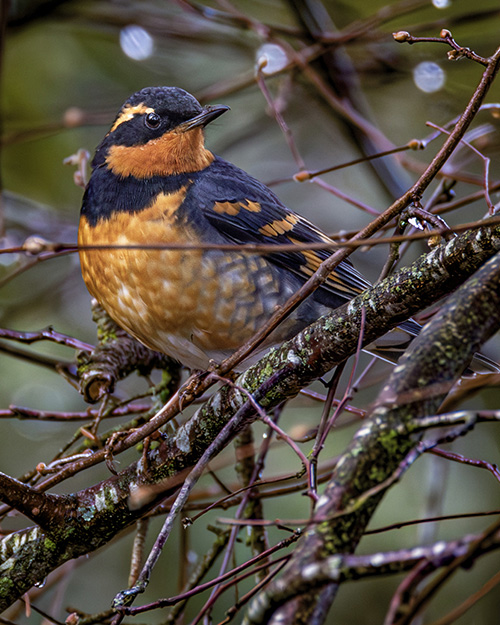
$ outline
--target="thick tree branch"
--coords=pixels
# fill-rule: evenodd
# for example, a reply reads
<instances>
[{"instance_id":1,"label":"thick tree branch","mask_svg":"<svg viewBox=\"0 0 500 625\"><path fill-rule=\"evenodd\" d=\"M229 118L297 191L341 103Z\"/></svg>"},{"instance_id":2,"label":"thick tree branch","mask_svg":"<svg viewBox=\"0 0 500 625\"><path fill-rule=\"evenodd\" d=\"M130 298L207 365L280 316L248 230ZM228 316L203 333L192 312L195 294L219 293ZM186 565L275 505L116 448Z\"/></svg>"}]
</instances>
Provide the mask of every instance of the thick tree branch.
<instances>
[{"instance_id":1,"label":"thick tree branch","mask_svg":"<svg viewBox=\"0 0 500 625\"><path fill-rule=\"evenodd\" d=\"M235 385L222 387L185 425L181 426L174 437L163 442L158 449L150 451L144 461L133 464L116 476L74 495L52 497L45 502L46 515L52 519L52 529L42 536L39 531L28 530L4 539L7 551L12 552L12 545L23 536L23 550L28 550L31 539L39 564L33 574L27 569L23 560L5 562L0 587L3 597L0 607L4 607L63 562L104 545L114 536L142 516L156 501L176 491L182 482L187 470L195 464L234 414L238 413L238 422L233 425L235 433L257 417L252 405L248 400L248 391L264 408L270 408L295 395L305 386L356 351L363 308L365 320L365 341L370 342L408 316L435 301L436 297L455 288L469 276L496 250L500 249L500 227L490 227L486 224L481 230L466 233L424 255L410 267L400 271L358 297L346 306L321 319L240 376ZM130 510L128 503L130 492L142 484L148 485L161 483L164 490L141 510ZM473 338L473 346L462 345L462 352L455 354L457 371L465 366L469 356L480 342ZM481 328L496 318L498 307L490 312L484 324L477 319L477 327ZM428 338L423 342L432 355L436 352ZM435 379L437 364L433 361L430 365L432 379ZM468 336L454 331L452 343L459 336ZM473 306L482 309L477 299ZM395 458L387 465L394 467ZM360 493L365 485L358 484Z\"/></svg>"},{"instance_id":2,"label":"thick tree branch","mask_svg":"<svg viewBox=\"0 0 500 625\"><path fill-rule=\"evenodd\" d=\"M280 586L294 583L298 571L333 554L353 553L375 509L382 497L383 490L377 487L388 480L419 440L410 424L415 419L435 413L454 382L463 370L464 365L481 344L500 328L500 254L496 254L452 295L440 311L424 328L405 353L379 396L370 419L358 431L337 464L330 482L316 506L313 517L319 523L312 526L299 543L279 582ZM275 599L276 585L271 585L249 611L248 622L253 624L269 622L273 614L288 614L287 605L280 609L280 601ZM371 491L374 495L366 500L364 493ZM312 600L308 594L306 604ZM330 589L330 599L335 596ZM295 605L296 597L290 602ZM361 504L353 505L359 499Z\"/></svg>"}]
</instances>

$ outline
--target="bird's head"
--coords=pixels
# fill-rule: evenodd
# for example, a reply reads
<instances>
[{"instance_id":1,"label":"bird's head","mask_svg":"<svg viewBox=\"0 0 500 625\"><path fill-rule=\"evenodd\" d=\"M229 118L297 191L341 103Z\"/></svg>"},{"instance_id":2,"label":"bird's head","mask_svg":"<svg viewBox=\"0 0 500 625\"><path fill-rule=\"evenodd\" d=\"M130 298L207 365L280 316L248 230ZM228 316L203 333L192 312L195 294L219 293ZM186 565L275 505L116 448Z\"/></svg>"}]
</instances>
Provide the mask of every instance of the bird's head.
<instances>
[{"instance_id":1,"label":"bird's head","mask_svg":"<svg viewBox=\"0 0 500 625\"><path fill-rule=\"evenodd\" d=\"M173 87L150 87L137 92L126 101L120 110L110 130L96 150L93 166L106 166L115 174L122 177L133 176L140 178L149 178L156 175L170 175L198 171L208 166L213 159L213 155L204 146L204 127L230 108L223 105L203 106L191 95L182 89Z\"/></svg>"}]
</instances>

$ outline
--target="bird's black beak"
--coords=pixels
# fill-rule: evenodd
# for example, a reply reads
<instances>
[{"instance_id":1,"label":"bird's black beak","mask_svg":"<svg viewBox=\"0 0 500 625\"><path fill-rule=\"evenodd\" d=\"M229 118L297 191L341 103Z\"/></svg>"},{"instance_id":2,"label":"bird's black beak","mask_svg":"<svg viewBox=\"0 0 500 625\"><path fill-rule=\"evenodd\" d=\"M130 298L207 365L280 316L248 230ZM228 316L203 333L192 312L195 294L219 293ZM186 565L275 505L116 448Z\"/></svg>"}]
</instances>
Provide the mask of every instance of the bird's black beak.
<instances>
[{"instance_id":1,"label":"bird's black beak","mask_svg":"<svg viewBox=\"0 0 500 625\"><path fill-rule=\"evenodd\" d=\"M229 110L230 107L223 105L206 105L202 112L191 119L179 125L176 129L177 132L184 132L199 127L204 127L224 113Z\"/></svg>"}]
</instances>

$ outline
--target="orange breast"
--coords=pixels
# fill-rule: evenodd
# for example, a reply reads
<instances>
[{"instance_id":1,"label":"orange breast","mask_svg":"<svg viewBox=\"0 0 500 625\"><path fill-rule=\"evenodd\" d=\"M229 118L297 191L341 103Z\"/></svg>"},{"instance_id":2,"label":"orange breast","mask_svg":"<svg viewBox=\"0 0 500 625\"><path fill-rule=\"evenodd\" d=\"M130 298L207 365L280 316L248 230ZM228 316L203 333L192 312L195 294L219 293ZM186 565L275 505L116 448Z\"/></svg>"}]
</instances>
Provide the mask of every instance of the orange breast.
<instances>
[{"instance_id":1,"label":"orange breast","mask_svg":"<svg viewBox=\"0 0 500 625\"><path fill-rule=\"evenodd\" d=\"M143 249L80 249L82 274L88 289L119 325L149 347L168 354L190 367L205 368L210 358L220 359L235 350L253 335L278 303L279 288L265 259L260 256L214 250L189 250L147 249L148 245L160 246L194 241L187 230L176 224L173 214L185 194L182 190L176 194L160 196L153 206L135 214L117 212L109 220L101 220L92 228L83 216L79 230L79 246L133 245Z\"/></svg>"}]
</instances>

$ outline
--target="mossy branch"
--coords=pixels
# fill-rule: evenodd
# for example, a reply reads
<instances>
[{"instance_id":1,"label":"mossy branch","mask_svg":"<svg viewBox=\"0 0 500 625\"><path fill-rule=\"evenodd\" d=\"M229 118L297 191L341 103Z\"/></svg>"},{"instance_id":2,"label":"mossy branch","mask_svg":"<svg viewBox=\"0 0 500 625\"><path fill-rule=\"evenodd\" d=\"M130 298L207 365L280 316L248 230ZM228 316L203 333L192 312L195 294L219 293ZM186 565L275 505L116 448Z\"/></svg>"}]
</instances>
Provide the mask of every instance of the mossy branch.
<instances>
[{"instance_id":1,"label":"mossy branch","mask_svg":"<svg viewBox=\"0 0 500 625\"><path fill-rule=\"evenodd\" d=\"M452 295L436 316L429 322L410 346L379 395L370 418L358 431L337 464L331 479L317 505L313 517L317 522L304 535L278 582L269 586L250 609L247 622L253 625L277 621L289 613L297 600L295 595L288 606L281 590L286 586L296 585L298 572L335 554L353 553L384 492L384 488L376 488L387 482L412 450L418 445L421 436L415 436L415 424L419 418L434 414L475 350L500 327L500 254L497 253ZM374 493L370 498L363 497L368 491ZM352 505L360 498L360 506ZM330 595L333 600L334 593L330 587Z\"/></svg>"},{"instance_id":2,"label":"mossy branch","mask_svg":"<svg viewBox=\"0 0 500 625\"><path fill-rule=\"evenodd\" d=\"M239 420L234 427L234 433L255 419L257 415L248 399L248 391L264 408L270 408L295 395L304 387L356 351L361 319L365 318L365 342L369 343L412 314L430 304L468 278L500 247L500 227L486 225L479 230L468 232L436 248L416 261L413 265L400 271L361 295L342 308L319 320L296 337L275 350L238 378L235 384L223 387L170 439L164 440L157 449L150 450L142 460L131 465L119 474L87 489L71 495L51 495L44 508L46 518L51 520L50 526L43 522L45 531L29 529L3 539L1 554L12 554L1 562L3 573L0 583L0 609L6 607L52 570L66 561L100 547L147 512L157 501L175 492L184 479L187 470L194 465L237 411ZM451 344L461 343L453 361L455 375L459 374L484 337L472 335L471 342L461 339L474 329L469 327L463 335L455 329L448 338ZM141 511L129 508L129 493L141 485L149 486L162 483L162 487ZM487 321L480 323L481 311L485 310L480 294L483 282L474 277L479 292L474 300L467 299L473 311L477 311L476 322L479 329L494 320L500 307L488 309ZM30 544L37 561L37 568L26 567L30 557L15 559L14 554L19 549L30 554ZM425 334L421 359L431 358L435 348ZM355 480L351 497L368 486ZM431 380L436 377L436 362L432 361L430 369ZM395 440L391 439L386 454L394 451ZM353 532L351 540L356 541L362 530ZM408 364L395 370L407 371ZM372 431L375 446L377 432ZM395 458L387 466L394 466Z\"/></svg>"}]
</instances>

